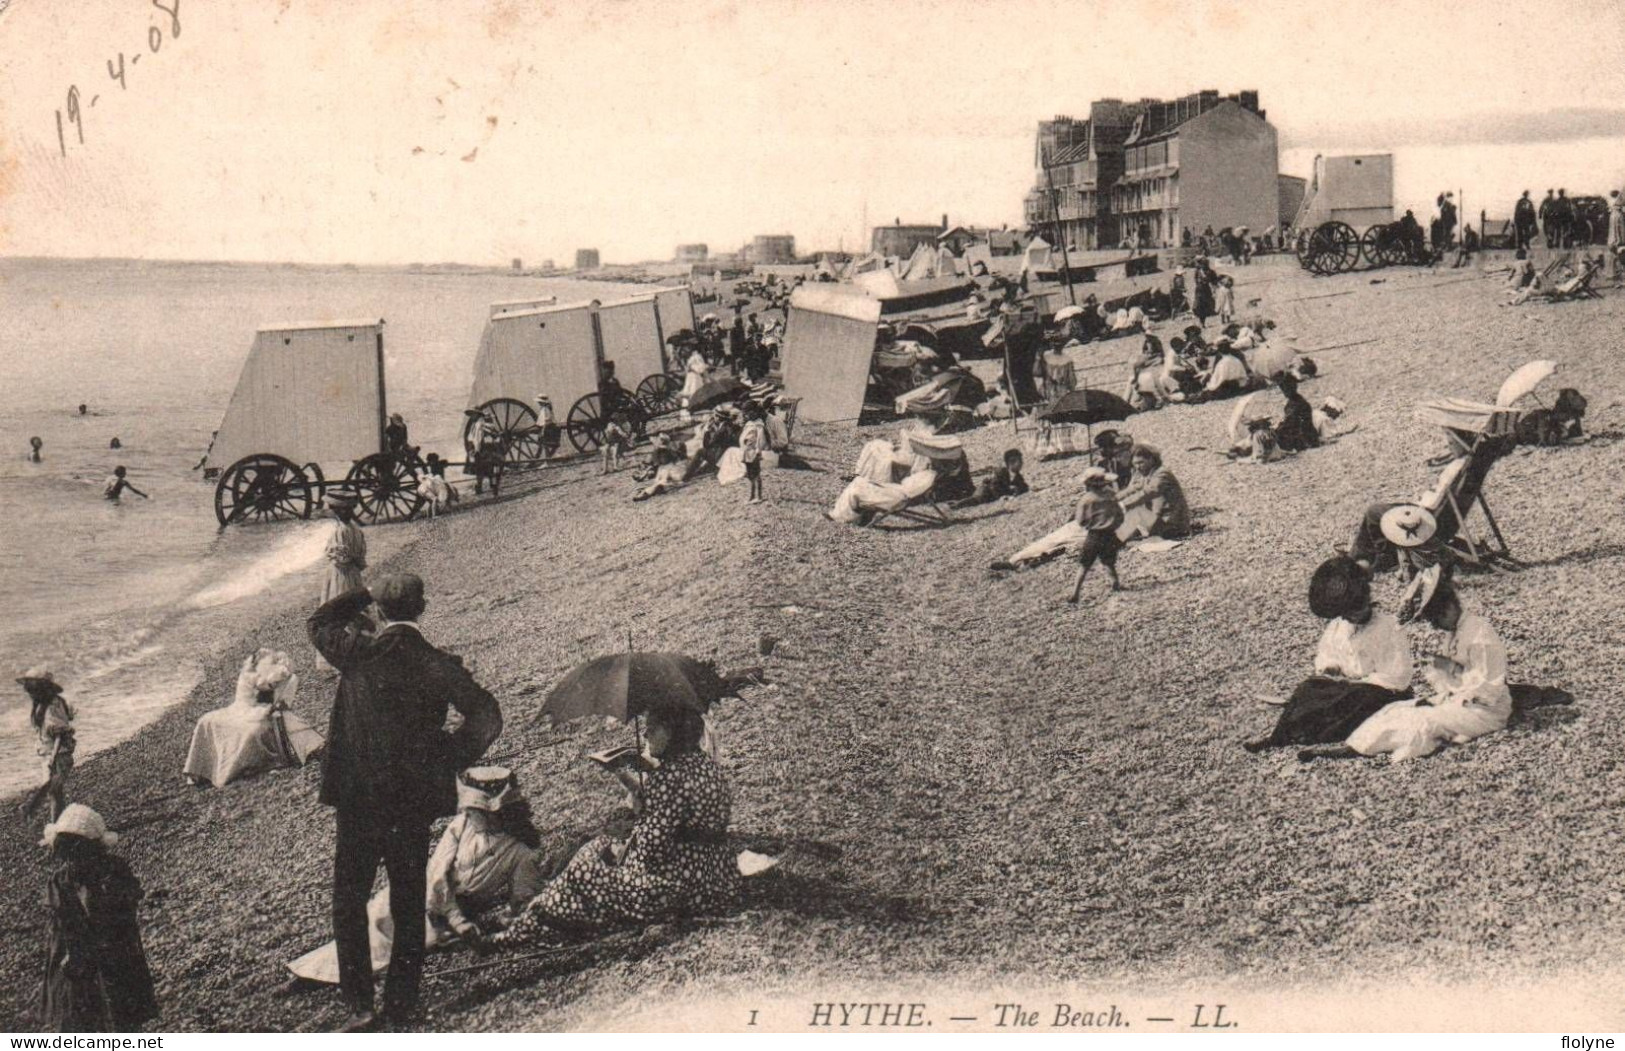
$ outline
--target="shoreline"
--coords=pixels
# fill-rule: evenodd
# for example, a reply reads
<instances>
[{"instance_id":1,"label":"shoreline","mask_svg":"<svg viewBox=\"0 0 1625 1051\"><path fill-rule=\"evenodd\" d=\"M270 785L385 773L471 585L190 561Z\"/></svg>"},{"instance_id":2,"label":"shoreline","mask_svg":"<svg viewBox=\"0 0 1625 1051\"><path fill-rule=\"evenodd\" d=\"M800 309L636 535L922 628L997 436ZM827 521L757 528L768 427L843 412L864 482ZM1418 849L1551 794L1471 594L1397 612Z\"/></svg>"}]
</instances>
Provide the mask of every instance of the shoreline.
<instances>
[{"instance_id":1,"label":"shoreline","mask_svg":"<svg viewBox=\"0 0 1625 1051\"><path fill-rule=\"evenodd\" d=\"M1080 459L1028 464L1035 492L940 530L860 530L823 519L860 444L897 429L797 426L796 438L819 472L769 472L766 506L744 507L742 489L704 481L645 504L631 504L629 471L601 479L590 463L560 469L524 495L407 527L412 539L371 569L408 568L426 577L428 638L465 658L502 704L506 726L490 755L517 770L545 835L591 829L619 800L582 754L624 740L626 731L532 725L546 690L575 663L632 645L766 667L770 684L716 711L737 844L782 858L733 923L664 926L555 963L512 963L426 986L427 1029L591 1029L648 995L731 1000L751 988L794 988L810 974L886 984L906 970L945 985L966 972L1020 975L1054 986L1110 973L1192 986L1392 979L1424 966L1437 976L1523 975L1602 964L1625 928L1608 869L1625 795L1616 762L1625 734L1606 714L1625 697L1610 668L1625 525L1595 502L1625 465L1623 398L1611 348L1625 300L1499 309L1498 281L1462 283L1447 271L1372 287L1365 273L1313 281L1285 271L1263 291L1307 347L1375 336L1377 345L1325 353L1307 397L1343 397L1360 429L1334 445L1267 466L1223 464L1215 454L1231 404L1180 406L1131 418L1121 429L1161 447L1207 529L1172 553L1124 557L1125 593L1109 598L1092 574L1082 609L1062 609L1065 566L994 578L986 563L1044 533L1070 511ZM1531 567L1517 574L1466 577L1463 592L1507 638L1515 679L1571 689L1574 707L1534 712L1503 732L1413 763L1297 764L1290 755L1246 756L1238 745L1274 718L1252 700L1306 675L1320 625L1302 607L1303 580L1374 494L1406 493L1432 479L1422 460L1443 442L1410 414L1429 395L1486 396L1512 364L1546 355L1564 361L1557 385L1580 387L1592 401L1586 430L1610 436L1574 448L1521 450L1496 467L1487 490L1502 530ZM169 1030L326 1028L340 1020L336 993L271 999L283 962L327 940L331 818L315 801L316 766L209 790L184 788L178 772L196 715L226 703L244 645L286 648L306 679L294 707L324 732L334 675L317 669L302 626L310 598L297 574L229 626L187 702L76 771L72 792L128 831L119 847L148 888L144 932ZM0 844L17 877L0 897L0 1012L22 1008L37 976L43 853L15 833ZM1018 438L1006 421L963 434L974 468L988 468ZM1133 356L1127 340L1086 349L1105 359ZM430 972L470 962L460 954L430 957ZM771 658L756 655L760 633L780 639Z\"/></svg>"}]
</instances>

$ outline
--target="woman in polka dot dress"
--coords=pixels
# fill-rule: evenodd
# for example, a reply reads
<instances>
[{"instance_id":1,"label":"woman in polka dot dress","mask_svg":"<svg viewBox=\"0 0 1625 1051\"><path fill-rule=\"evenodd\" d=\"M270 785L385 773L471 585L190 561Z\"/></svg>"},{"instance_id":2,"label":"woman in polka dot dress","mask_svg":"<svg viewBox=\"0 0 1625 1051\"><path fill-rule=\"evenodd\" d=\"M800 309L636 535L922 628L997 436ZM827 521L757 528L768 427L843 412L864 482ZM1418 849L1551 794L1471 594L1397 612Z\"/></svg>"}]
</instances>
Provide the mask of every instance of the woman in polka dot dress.
<instances>
[{"instance_id":1,"label":"woman in polka dot dress","mask_svg":"<svg viewBox=\"0 0 1625 1051\"><path fill-rule=\"evenodd\" d=\"M723 912L737 901L740 879L736 859L727 839L731 797L720 767L700 749L705 724L698 712L663 708L649 713L647 738L650 752L661 764L647 777L642 812L624 845L602 835L583 846L560 873L533 899L509 928L491 939L499 945L546 939L549 932L586 934L678 916Z\"/></svg>"}]
</instances>

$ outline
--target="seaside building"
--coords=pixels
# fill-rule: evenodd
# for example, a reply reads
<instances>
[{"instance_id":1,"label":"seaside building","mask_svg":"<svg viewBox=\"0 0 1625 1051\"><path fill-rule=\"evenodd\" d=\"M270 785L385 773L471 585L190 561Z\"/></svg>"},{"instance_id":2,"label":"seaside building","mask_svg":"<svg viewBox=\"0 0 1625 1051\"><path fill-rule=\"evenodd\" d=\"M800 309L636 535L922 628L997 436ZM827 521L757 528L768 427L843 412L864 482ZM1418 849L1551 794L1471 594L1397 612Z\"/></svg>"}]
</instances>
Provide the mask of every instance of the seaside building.
<instances>
[{"instance_id":1,"label":"seaside building","mask_svg":"<svg viewBox=\"0 0 1625 1051\"><path fill-rule=\"evenodd\" d=\"M1141 245L1178 245L1184 230L1246 226L1256 234L1277 223L1279 204L1277 138L1253 90L1223 97L1216 91L1204 91L1168 101L1146 97L1134 103L1111 98L1093 102L1087 119L1060 116L1039 124L1035 148L1036 180L1023 205L1028 226L1080 249L1110 247L1137 233Z\"/></svg>"},{"instance_id":2,"label":"seaside building","mask_svg":"<svg viewBox=\"0 0 1625 1051\"><path fill-rule=\"evenodd\" d=\"M945 214L940 225L915 224L903 225L899 217L891 227L879 226L872 229L870 251L884 257L909 258L921 244L935 245L939 236L948 228L947 217Z\"/></svg>"},{"instance_id":3,"label":"seaside building","mask_svg":"<svg viewBox=\"0 0 1625 1051\"><path fill-rule=\"evenodd\" d=\"M756 235L747 250L748 258L752 263L775 264L786 264L795 262L795 240L793 235Z\"/></svg>"},{"instance_id":4,"label":"seaside building","mask_svg":"<svg viewBox=\"0 0 1625 1051\"><path fill-rule=\"evenodd\" d=\"M593 247L588 249L577 249L575 257L575 269L595 269L601 267L599 251Z\"/></svg>"},{"instance_id":5,"label":"seaside building","mask_svg":"<svg viewBox=\"0 0 1625 1051\"><path fill-rule=\"evenodd\" d=\"M674 261L680 263L706 262L708 255L708 246L702 243L697 244L681 244L676 247Z\"/></svg>"}]
</instances>

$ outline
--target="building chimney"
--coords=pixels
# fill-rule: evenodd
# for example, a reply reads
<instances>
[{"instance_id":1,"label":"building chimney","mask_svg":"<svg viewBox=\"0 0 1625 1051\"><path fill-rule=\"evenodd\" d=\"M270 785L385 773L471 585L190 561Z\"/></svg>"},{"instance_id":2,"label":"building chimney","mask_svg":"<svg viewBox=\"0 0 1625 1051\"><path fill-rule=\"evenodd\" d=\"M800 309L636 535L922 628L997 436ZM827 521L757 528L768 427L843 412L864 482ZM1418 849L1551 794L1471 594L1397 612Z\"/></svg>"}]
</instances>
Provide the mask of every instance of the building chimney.
<instances>
[{"instance_id":1,"label":"building chimney","mask_svg":"<svg viewBox=\"0 0 1625 1051\"><path fill-rule=\"evenodd\" d=\"M1239 95L1239 102L1242 107L1256 113L1259 109L1259 98L1257 90L1251 91L1242 91Z\"/></svg>"},{"instance_id":2,"label":"building chimney","mask_svg":"<svg viewBox=\"0 0 1625 1051\"><path fill-rule=\"evenodd\" d=\"M941 223L941 229L945 231L948 229L948 213L943 213Z\"/></svg>"}]
</instances>

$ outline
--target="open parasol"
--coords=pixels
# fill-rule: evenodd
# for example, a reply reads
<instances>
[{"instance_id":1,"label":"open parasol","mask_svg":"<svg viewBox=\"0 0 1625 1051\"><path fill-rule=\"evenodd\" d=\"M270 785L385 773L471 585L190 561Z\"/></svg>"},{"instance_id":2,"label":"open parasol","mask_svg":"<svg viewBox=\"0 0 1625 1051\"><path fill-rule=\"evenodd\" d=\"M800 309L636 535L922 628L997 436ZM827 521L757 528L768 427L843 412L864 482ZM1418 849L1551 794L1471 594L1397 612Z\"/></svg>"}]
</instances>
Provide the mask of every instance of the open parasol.
<instances>
[{"instance_id":1,"label":"open parasol","mask_svg":"<svg viewBox=\"0 0 1625 1051\"><path fill-rule=\"evenodd\" d=\"M1274 391L1278 394L1278 387L1251 392L1237 402L1230 417L1228 425L1228 433L1233 446L1242 444L1248 440L1243 428L1246 423L1255 419L1272 419L1274 414L1274 400L1284 400L1284 398L1272 399L1264 397Z\"/></svg>"},{"instance_id":2,"label":"open parasol","mask_svg":"<svg viewBox=\"0 0 1625 1051\"><path fill-rule=\"evenodd\" d=\"M1069 320L1074 317L1081 316L1084 312L1083 307L1076 305L1070 305L1061 309L1055 313L1054 318L1055 322L1064 322Z\"/></svg>"},{"instance_id":3,"label":"open parasol","mask_svg":"<svg viewBox=\"0 0 1625 1051\"><path fill-rule=\"evenodd\" d=\"M710 381L699 387L688 399L687 407L690 412L703 412L728 404L732 404L745 387L741 381L734 377L729 376Z\"/></svg>"},{"instance_id":4,"label":"open parasol","mask_svg":"<svg viewBox=\"0 0 1625 1051\"><path fill-rule=\"evenodd\" d=\"M1088 425L1102 422L1126 420L1133 412L1133 407L1118 395L1099 389L1084 389L1067 392L1040 413L1040 418L1053 423L1075 423Z\"/></svg>"},{"instance_id":5,"label":"open parasol","mask_svg":"<svg viewBox=\"0 0 1625 1051\"><path fill-rule=\"evenodd\" d=\"M686 709L703 713L724 696L738 696L738 690L749 678L722 676L711 663L672 653L626 652L596 659L574 669L548 694L540 714L557 724L585 717L612 717L625 722L654 709Z\"/></svg>"},{"instance_id":6,"label":"open parasol","mask_svg":"<svg viewBox=\"0 0 1625 1051\"><path fill-rule=\"evenodd\" d=\"M1283 342L1267 342L1254 350L1249 365L1254 373L1267 379L1289 370L1299 357L1297 351Z\"/></svg>"},{"instance_id":7,"label":"open parasol","mask_svg":"<svg viewBox=\"0 0 1625 1051\"><path fill-rule=\"evenodd\" d=\"M1529 394L1555 372L1558 364L1554 361L1544 359L1529 362L1516 370L1502 383L1496 398L1496 406L1503 408L1511 407L1522 398Z\"/></svg>"}]
</instances>

